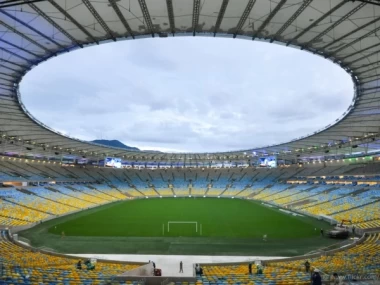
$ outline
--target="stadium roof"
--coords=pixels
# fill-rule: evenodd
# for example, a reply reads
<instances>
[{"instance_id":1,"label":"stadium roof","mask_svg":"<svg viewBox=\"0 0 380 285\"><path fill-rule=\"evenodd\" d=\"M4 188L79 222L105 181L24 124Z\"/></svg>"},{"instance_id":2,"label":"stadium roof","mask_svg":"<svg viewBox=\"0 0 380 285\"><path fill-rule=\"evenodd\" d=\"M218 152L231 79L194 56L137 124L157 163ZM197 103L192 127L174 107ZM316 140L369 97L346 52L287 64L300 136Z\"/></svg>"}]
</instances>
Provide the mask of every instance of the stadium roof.
<instances>
[{"instance_id":1,"label":"stadium roof","mask_svg":"<svg viewBox=\"0 0 380 285\"><path fill-rule=\"evenodd\" d=\"M357 152L374 152L379 150L380 128L379 58L380 46L380 2L375 0L352 1L348 0L156 0L6 0L0 2L0 130L2 138L2 151L40 154L50 156L67 154L90 157L113 156L131 159L146 159L163 160L244 158L254 152L258 155L277 153L280 157L289 158ZM134 152L92 144L65 136L37 121L22 104L18 86L24 75L33 67L54 56L88 46L120 40L135 40L148 37L169 37L173 36L199 36L222 37L234 39L258 40L281 44L302 49L324 57L338 64L351 74L354 85L352 104L344 114L330 125L304 137L278 145L231 152L182 154Z\"/></svg>"}]
</instances>

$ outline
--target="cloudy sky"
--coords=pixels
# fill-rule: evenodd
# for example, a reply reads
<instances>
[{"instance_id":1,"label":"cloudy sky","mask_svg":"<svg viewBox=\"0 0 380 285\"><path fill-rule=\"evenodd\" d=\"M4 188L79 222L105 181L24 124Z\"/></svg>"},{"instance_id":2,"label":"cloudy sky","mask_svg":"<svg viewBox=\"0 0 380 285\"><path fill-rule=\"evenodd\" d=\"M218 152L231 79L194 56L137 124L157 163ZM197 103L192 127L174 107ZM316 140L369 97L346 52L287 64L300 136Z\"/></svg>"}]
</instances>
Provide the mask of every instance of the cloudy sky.
<instances>
[{"instance_id":1,"label":"cloudy sky","mask_svg":"<svg viewBox=\"0 0 380 285\"><path fill-rule=\"evenodd\" d=\"M135 41L126 41L91 47L54 58L38 66L26 75L21 84L21 90L24 103L31 113L41 121L59 131L84 140L103 139L117 139L128 145L150 150L201 152L235 150L280 143L310 133L335 121L349 107L353 93L351 78L336 65L319 57L294 49L266 43L239 40L212 38L189 38L146 39Z\"/></svg>"}]
</instances>

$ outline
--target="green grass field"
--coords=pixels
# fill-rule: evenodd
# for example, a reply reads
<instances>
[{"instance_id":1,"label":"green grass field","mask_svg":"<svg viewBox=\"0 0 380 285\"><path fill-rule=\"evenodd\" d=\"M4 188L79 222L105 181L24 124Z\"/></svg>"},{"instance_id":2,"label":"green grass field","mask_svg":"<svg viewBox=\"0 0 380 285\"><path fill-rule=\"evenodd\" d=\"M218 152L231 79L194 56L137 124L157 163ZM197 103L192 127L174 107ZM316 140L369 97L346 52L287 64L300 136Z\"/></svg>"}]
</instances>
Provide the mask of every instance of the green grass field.
<instances>
[{"instance_id":1,"label":"green grass field","mask_svg":"<svg viewBox=\"0 0 380 285\"><path fill-rule=\"evenodd\" d=\"M68 253L145 253L168 254L237 254L294 255L307 252L322 246L331 245L333 241L319 236L319 228L329 228L326 223L307 217L293 216L249 200L206 198L167 198L163 199L143 199L116 203L108 205L49 221L29 230L19 233L24 237L29 238L34 246L44 246ZM195 224L170 224L170 229L168 233L168 221L196 221L198 228L197 232ZM265 233L268 237L268 241L264 242L262 237ZM65 238L61 237L61 232L65 232Z\"/></svg>"},{"instance_id":2,"label":"green grass field","mask_svg":"<svg viewBox=\"0 0 380 285\"><path fill-rule=\"evenodd\" d=\"M148 199L126 202L107 209L65 222L56 226L49 228L49 233L60 234L64 231L67 236L118 236L141 237L160 237L164 236L177 237L195 237L200 236L200 225L202 225L202 236L209 237L220 237L243 238L261 237L265 234L273 238L284 238L307 237L319 235L319 231L315 231L315 226L311 224L309 219L288 215L259 204L254 204L248 200L233 199L191 198L169 198L167 199ZM168 233L168 221L194 221L198 223L198 233L195 224L178 224L172 223Z\"/></svg>"}]
</instances>

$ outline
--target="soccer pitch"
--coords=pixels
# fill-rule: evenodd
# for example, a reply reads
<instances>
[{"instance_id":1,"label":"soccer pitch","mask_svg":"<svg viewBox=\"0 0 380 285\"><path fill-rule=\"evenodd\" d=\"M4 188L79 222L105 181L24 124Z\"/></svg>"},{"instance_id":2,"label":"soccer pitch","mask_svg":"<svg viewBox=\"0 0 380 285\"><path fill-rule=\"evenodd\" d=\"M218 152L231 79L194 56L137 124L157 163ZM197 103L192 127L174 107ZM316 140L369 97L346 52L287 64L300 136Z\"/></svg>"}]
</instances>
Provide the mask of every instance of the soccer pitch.
<instances>
[{"instance_id":1,"label":"soccer pitch","mask_svg":"<svg viewBox=\"0 0 380 285\"><path fill-rule=\"evenodd\" d=\"M60 235L62 231L68 236L119 236L142 237L160 237L164 236L177 237L195 237L199 236L212 237L262 237L265 233L268 237L279 238L308 237L319 234L309 219L287 215L277 210L259 204L255 204L248 200L208 198L166 198L164 199L147 199L130 201L75 219L71 220L50 228L48 232ZM194 223L171 223L168 232L168 222L192 222Z\"/></svg>"},{"instance_id":2,"label":"soccer pitch","mask_svg":"<svg viewBox=\"0 0 380 285\"><path fill-rule=\"evenodd\" d=\"M263 251L273 255L281 249L291 251L290 256L312 250L318 247L333 244L331 240L320 237L319 228L330 228L326 223L304 216L294 216L263 205L256 201L226 198L177 198L153 198L134 200L115 203L52 220L21 233L21 235L31 240L32 245L50 247L62 252L77 253L145 253L168 254L250 254ZM268 239L265 243L262 235L267 235ZM62 239L62 231L66 235Z\"/></svg>"}]
</instances>

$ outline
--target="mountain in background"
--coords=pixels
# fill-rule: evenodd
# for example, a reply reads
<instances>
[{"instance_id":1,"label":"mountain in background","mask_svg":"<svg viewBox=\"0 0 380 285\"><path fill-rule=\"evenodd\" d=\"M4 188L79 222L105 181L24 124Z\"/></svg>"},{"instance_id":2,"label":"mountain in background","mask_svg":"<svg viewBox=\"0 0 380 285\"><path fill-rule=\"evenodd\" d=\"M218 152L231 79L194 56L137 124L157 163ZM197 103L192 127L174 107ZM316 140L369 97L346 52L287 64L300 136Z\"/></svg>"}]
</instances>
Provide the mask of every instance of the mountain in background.
<instances>
[{"instance_id":1,"label":"mountain in background","mask_svg":"<svg viewBox=\"0 0 380 285\"><path fill-rule=\"evenodd\" d=\"M107 146L113 147L122 148L127 150L140 151L138 148L134 147L128 146L117 140L105 140L101 139L99 140L95 140L91 141L91 142Z\"/></svg>"}]
</instances>

